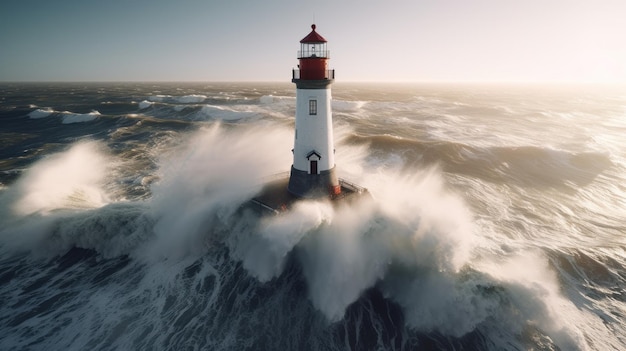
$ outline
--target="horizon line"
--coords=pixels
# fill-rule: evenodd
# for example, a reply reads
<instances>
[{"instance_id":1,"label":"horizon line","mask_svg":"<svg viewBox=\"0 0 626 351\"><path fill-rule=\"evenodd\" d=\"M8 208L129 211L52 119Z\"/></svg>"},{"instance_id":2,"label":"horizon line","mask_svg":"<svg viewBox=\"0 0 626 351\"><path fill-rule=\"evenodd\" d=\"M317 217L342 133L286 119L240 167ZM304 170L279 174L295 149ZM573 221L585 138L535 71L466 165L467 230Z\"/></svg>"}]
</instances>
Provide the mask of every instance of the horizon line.
<instances>
[{"instance_id":1,"label":"horizon line","mask_svg":"<svg viewBox=\"0 0 626 351\"><path fill-rule=\"evenodd\" d=\"M510 85L595 85L626 86L626 82L606 81L552 81L548 80L544 81L540 80L535 81L513 80L487 80L483 81L477 80L425 80L405 81L347 80L345 81L335 81L334 84L456 84L460 85L475 84L493 85L497 84ZM0 80L0 84L44 84L68 84L72 83L87 84L127 84L131 83L138 84L166 84L182 83L185 84L224 84L228 83L255 84L281 84L279 83L291 84L291 80L184 80Z\"/></svg>"}]
</instances>

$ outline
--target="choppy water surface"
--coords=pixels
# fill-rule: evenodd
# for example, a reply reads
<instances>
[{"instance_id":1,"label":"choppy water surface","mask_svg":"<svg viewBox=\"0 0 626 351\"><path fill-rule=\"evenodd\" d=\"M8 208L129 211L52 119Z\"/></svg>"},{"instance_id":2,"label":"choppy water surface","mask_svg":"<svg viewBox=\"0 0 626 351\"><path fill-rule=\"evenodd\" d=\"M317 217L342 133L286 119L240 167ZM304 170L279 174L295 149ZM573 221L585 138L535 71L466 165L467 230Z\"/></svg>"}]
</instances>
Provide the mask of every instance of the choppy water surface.
<instances>
[{"instance_id":1,"label":"choppy water surface","mask_svg":"<svg viewBox=\"0 0 626 351\"><path fill-rule=\"evenodd\" d=\"M292 84L0 84L0 326L0 349L149 349L450 350L609 350L626 348L626 138L626 89L598 87L358 84L334 84L333 91L337 165L340 176L368 188L373 197L348 206L333 206L322 201L301 202L285 215L259 219L239 207L262 187L263 178L290 169L295 107L295 88Z\"/></svg>"}]
</instances>

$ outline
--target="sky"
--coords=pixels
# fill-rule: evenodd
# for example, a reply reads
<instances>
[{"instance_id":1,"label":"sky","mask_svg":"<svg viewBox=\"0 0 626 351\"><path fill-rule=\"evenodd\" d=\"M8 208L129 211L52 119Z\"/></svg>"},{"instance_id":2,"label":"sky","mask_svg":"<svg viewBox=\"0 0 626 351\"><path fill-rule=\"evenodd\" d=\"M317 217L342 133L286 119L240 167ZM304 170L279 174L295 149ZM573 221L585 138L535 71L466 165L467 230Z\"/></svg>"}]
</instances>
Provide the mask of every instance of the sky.
<instances>
[{"instance_id":1,"label":"sky","mask_svg":"<svg viewBox=\"0 0 626 351\"><path fill-rule=\"evenodd\" d=\"M626 0L351 0L100 0L3 0L0 4L0 81L290 81L292 68L296 66L299 41L310 32L312 23L316 23L318 32L327 39L331 55L330 66L336 70L336 81L357 82L595 82L626 84Z\"/></svg>"}]
</instances>

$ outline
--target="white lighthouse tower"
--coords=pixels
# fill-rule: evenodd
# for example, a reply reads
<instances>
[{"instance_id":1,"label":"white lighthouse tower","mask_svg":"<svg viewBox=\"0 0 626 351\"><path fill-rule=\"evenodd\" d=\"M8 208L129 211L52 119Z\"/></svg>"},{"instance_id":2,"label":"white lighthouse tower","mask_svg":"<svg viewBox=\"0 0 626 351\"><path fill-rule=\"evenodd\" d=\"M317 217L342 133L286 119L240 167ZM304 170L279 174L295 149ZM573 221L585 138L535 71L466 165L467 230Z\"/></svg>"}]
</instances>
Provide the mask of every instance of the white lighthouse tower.
<instances>
[{"instance_id":1,"label":"white lighthouse tower","mask_svg":"<svg viewBox=\"0 0 626 351\"><path fill-rule=\"evenodd\" d=\"M297 69L293 69L292 82L296 84L296 100L295 133L293 153L293 161L288 186L288 192L298 197L310 198L341 194L341 187L335 170L335 166L330 87L334 80L334 70L328 69L329 52L327 48L327 40L317 33L313 23L311 32L300 41L300 49L298 53L299 64Z\"/></svg>"},{"instance_id":2,"label":"white lighthouse tower","mask_svg":"<svg viewBox=\"0 0 626 351\"><path fill-rule=\"evenodd\" d=\"M298 55L299 62L298 69L293 69L292 82L296 84L296 106L293 162L289 178L281 177L264 185L263 189L242 208L248 208L260 214L269 213L276 215L290 209L293 204L302 199L319 198L328 198L335 203L348 201L369 194L365 188L338 178L335 165L331 104L331 91L330 86L334 80L334 70L328 69L329 53L326 40L316 32L316 25L311 25L312 31L300 41L301 45Z\"/></svg>"}]
</instances>

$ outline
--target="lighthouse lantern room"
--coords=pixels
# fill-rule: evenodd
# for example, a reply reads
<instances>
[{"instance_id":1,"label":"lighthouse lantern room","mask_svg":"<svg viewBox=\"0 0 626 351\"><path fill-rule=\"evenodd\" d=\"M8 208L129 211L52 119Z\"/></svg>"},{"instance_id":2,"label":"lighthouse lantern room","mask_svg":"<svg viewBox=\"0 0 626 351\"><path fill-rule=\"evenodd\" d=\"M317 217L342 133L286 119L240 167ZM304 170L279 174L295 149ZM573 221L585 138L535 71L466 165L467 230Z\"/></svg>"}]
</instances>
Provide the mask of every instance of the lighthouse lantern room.
<instances>
[{"instance_id":1,"label":"lighthouse lantern room","mask_svg":"<svg viewBox=\"0 0 626 351\"><path fill-rule=\"evenodd\" d=\"M341 194L341 187L335 171L334 148L331 103L331 91L330 86L334 80L334 70L328 69L329 52L326 39L316 32L316 27L313 23L311 32L300 41L301 46L298 55L299 62L298 69L293 69L292 82L296 84L296 102L295 133L293 155L293 160L288 187L289 192L298 197L310 198Z\"/></svg>"}]
</instances>

